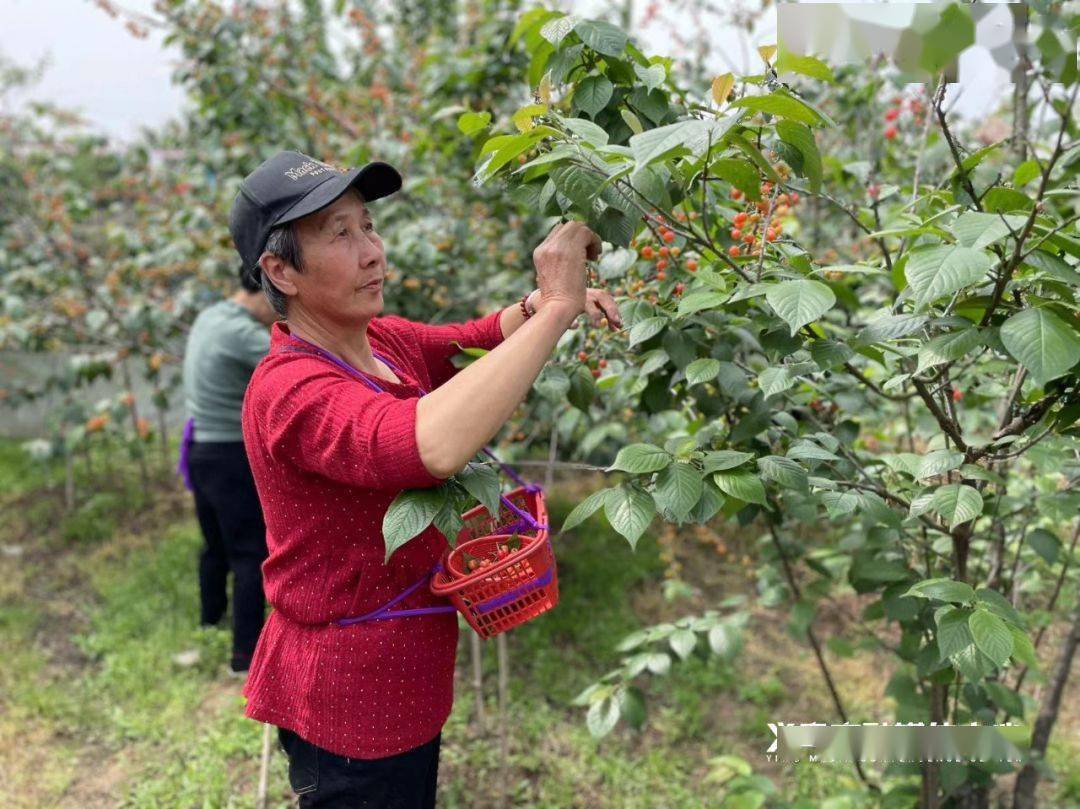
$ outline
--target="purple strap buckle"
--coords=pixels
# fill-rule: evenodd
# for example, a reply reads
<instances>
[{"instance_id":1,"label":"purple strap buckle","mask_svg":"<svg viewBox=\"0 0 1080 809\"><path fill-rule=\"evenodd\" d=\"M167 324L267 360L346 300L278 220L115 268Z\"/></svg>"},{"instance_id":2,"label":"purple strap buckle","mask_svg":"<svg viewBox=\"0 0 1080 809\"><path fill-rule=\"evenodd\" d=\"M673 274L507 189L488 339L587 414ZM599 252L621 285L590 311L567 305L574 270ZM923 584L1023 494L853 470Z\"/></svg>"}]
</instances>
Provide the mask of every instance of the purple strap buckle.
<instances>
[{"instance_id":1,"label":"purple strap buckle","mask_svg":"<svg viewBox=\"0 0 1080 809\"><path fill-rule=\"evenodd\" d=\"M193 491L193 487L190 475L189 460L190 448L193 441L195 423L194 418L188 418L185 423L179 449L179 457L176 469L177 473L182 477L184 484L188 491Z\"/></svg>"}]
</instances>

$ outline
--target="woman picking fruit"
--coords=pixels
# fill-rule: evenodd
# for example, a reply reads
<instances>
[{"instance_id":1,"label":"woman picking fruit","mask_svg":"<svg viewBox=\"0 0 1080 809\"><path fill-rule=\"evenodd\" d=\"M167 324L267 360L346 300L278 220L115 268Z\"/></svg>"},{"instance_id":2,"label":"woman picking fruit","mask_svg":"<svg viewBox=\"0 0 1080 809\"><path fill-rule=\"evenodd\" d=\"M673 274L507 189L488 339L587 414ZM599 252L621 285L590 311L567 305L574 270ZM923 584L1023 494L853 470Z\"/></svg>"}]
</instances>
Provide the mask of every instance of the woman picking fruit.
<instances>
[{"instance_id":1,"label":"woman picking fruit","mask_svg":"<svg viewBox=\"0 0 1080 809\"><path fill-rule=\"evenodd\" d=\"M533 254L539 289L512 306L465 324L429 325L382 315L386 257L367 204L400 190L402 177L389 164L373 163L344 173L297 152L280 152L245 178L230 215L230 229L246 270L256 276L282 320L273 326L270 352L254 372L243 403L243 434L266 521L269 556L263 568L266 594L274 608L261 635L245 689L248 717L276 725L289 761L290 782L302 806L433 807L441 730L450 712L458 628L453 612L341 625L348 616L363 615L387 603L436 563L446 539L431 527L385 560L381 524L386 508L401 490L436 486L463 467L497 433L525 397L559 339L584 311L598 327L604 316L613 330L622 324L611 295L586 288L586 260L598 258L600 239L580 222L558 224ZM458 373L450 361L456 345L490 350ZM420 588L406 599L413 608L439 607L447 602Z\"/></svg>"}]
</instances>

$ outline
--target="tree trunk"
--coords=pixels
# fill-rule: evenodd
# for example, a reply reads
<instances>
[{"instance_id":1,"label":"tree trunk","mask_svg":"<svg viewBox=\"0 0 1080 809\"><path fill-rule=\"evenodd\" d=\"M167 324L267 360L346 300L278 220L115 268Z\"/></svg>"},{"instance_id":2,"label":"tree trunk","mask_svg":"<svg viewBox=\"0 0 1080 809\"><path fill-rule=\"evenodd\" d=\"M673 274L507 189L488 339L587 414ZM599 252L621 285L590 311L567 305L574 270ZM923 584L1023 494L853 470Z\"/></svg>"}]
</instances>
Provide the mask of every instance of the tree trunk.
<instances>
[{"instance_id":1,"label":"tree trunk","mask_svg":"<svg viewBox=\"0 0 1080 809\"><path fill-rule=\"evenodd\" d=\"M509 665L506 633L496 636L496 641L498 656L498 695L499 717L499 741L500 779L501 805L508 805L509 794L508 761L508 733L507 724Z\"/></svg>"},{"instance_id":2,"label":"tree trunk","mask_svg":"<svg viewBox=\"0 0 1080 809\"><path fill-rule=\"evenodd\" d=\"M1014 15L1015 36L1014 40L1017 44L1018 61L1013 73L1014 95L1012 146L1014 154L1018 163L1026 160L1027 150L1026 144L1029 128L1030 109L1028 103L1029 81L1028 39L1029 19L1028 10L1024 4L1017 4L1009 9Z\"/></svg>"},{"instance_id":3,"label":"tree trunk","mask_svg":"<svg viewBox=\"0 0 1080 809\"><path fill-rule=\"evenodd\" d=\"M1047 694L1034 725L1030 755L1032 761L1042 759L1045 755L1051 733L1059 712L1063 695L1080 638L1080 605L1073 612L1071 629L1067 637ZM1021 770L1015 783L1013 809L1033 809L1036 805L1035 794L1039 773L1033 763L1027 763Z\"/></svg>"},{"instance_id":4,"label":"tree trunk","mask_svg":"<svg viewBox=\"0 0 1080 809\"><path fill-rule=\"evenodd\" d=\"M143 485L144 491L149 495L150 489L150 477L146 462L145 453L141 444L137 443L138 451L137 456L139 464L141 480ZM126 359L122 359L120 363L125 389L131 392L132 388L132 382ZM129 409L132 425L137 442L138 440L138 423L137 408L134 402Z\"/></svg>"}]
</instances>

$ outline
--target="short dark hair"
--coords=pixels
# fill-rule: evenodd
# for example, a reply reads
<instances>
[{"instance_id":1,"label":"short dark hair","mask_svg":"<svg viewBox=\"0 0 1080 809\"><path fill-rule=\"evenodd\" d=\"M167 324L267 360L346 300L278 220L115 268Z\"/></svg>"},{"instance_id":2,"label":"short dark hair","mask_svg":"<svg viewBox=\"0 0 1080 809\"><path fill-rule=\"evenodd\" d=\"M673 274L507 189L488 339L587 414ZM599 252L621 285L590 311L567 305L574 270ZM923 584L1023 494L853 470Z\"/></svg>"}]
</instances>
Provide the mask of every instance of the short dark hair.
<instances>
[{"instance_id":1,"label":"short dark hair","mask_svg":"<svg viewBox=\"0 0 1080 809\"><path fill-rule=\"evenodd\" d=\"M271 230L266 244L265 251L271 253L292 266L298 272L303 272L302 259L300 245L293 223L287 223L276 227ZM287 296L276 287L260 267L259 275L262 289L273 309L279 316L286 317Z\"/></svg>"}]
</instances>

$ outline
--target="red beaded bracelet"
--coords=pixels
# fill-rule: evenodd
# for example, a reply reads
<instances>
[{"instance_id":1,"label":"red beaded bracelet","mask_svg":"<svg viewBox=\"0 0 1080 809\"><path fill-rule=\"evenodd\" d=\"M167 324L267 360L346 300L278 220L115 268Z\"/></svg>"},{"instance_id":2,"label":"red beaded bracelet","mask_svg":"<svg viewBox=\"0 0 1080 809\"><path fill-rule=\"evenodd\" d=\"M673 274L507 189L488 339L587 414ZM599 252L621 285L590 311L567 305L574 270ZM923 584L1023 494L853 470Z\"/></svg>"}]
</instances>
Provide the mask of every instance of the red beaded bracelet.
<instances>
[{"instance_id":1,"label":"red beaded bracelet","mask_svg":"<svg viewBox=\"0 0 1080 809\"><path fill-rule=\"evenodd\" d=\"M526 295L520 300L519 305L523 315L526 320L530 318L531 314L528 310L527 304L527 300L528 296Z\"/></svg>"}]
</instances>

